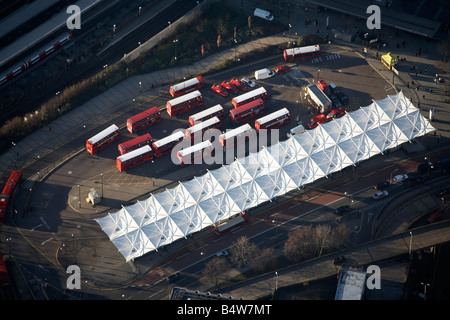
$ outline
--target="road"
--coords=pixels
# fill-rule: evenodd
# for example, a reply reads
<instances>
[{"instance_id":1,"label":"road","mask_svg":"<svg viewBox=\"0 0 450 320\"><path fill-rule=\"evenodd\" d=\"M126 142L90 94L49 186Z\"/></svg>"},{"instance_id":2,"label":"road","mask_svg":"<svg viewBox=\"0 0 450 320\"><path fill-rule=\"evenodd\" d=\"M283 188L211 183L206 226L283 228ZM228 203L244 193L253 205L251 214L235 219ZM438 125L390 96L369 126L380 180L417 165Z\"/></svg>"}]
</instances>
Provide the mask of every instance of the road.
<instances>
[{"instance_id":1,"label":"road","mask_svg":"<svg viewBox=\"0 0 450 320\"><path fill-rule=\"evenodd\" d=\"M405 184L391 185L388 189L390 194L386 198L377 200L373 199L373 185L382 180L390 180L392 172L411 172L416 170L417 164L422 163L423 157L419 156L411 159L394 162L388 165L384 163L374 167L357 171L357 175L363 179L352 179L345 183L349 177L345 176L331 181L316 189L307 193L307 199L300 200L298 195L286 201L279 202L256 214L251 214L251 225L223 238L217 238L213 233L192 244L172 253L165 258L144 278L133 284L138 287L129 295L129 299L168 299L168 283L161 275L167 276L173 273L179 272L181 276L174 285L189 288L199 288L198 281L207 260L213 258L216 252L226 249L240 237L244 235L260 247L274 247L280 250L290 231L310 223L328 223L335 224L344 223L349 228L353 230L350 246L361 244L374 239L373 234L378 219L377 215L384 204L396 197L400 193L411 189ZM353 211L341 217L334 214L334 209L345 204L350 204ZM438 157L446 154L442 151L432 155ZM349 192L350 196L344 193Z\"/></svg>"}]
</instances>

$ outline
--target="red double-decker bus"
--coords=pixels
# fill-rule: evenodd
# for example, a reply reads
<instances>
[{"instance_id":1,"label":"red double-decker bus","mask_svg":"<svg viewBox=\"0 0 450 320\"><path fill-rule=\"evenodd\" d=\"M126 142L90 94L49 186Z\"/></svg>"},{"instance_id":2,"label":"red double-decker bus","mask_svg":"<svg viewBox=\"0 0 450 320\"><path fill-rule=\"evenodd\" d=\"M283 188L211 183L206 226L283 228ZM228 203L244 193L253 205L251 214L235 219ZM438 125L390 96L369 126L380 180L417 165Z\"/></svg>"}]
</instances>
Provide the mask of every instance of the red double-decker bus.
<instances>
[{"instance_id":1,"label":"red double-decker bus","mask_svg":"<svg viewBox=\"0 0 450 320\"><path fill-rule=\"evenodd\" d=\"M113 124L96 135L86 141L86 149L90 154L94 155L94 154L112 144L112 143L120 138L120 133L118 125Z\"/></svg>"},{"instance_id":2,"label":"red double-decker bus","mask_svg":"<svg viewBox=\"0 0 450 320\"><path fill-rule=\"evenodd\" d=\"M161 119L161 115L160 111L158 107L153 107L128 119L127 120L127 129L130 133L134 133L140 130L142 130L156 123L159 123Z\"/></svg>"},{"instance_id":3,"label":"red double-decker bus","mask_svg":"<svg viewBox=\"0 0 450 320\"><path fill-rule=\"evenodd\" d=\"M247 123L239 127L228 131L220 135L218 139L224 148L233 147L248 140L252 140L256 136L256 132L254 130L254 129Z\"/></svg>"},{"instance_id":4,"label":"red double-decker bus","mask_svg":"<svg viewBox=\"0 0 450 320\"><path fill-rule=\"evenodd\" d=\"M214 117L218 117L221 121L224 117L224 108L219 104L217 104L217 105L193 115L189 117L189 123L192 127L193 126L201 122L209 119Z\"/></svg>"},{"instance_id":5,"label":"red double-decker bus","mask_svg":"<svg viewBox=\"0 0 450 320\"><path fill-rule=\"evenodd\" d=\"M204 84L204 80L202 76L198 76L196 77L177 84L170 87L169 91L172 96L173 97L177 97L193 91L202 88Z\"/></svg>"},{"instance_id":6,"label":"red double-decker bus","mask_svg":"<svg viewBox=\"0 0 450 320\"><path fill-rule=\"evenodd\" d=\"M268 97L268 93L264 87L260 87L260 88L255 89L232 99L232 104L234 108L236 108L240 106L248 103L258 99L262 99L263 101L267 101Z\"/></svg>"},{"instance_id":7,"label":"red double-decker bus","mask_svg":"<svg viewBox=\"0 0 450 320\"><path fill-rule=\"evenodd\" d=\"M286 62L290 61L306 59L317 57L321 56L321 50L320 45L311 45L313 46L298 47L296 48L286 49L283 51L283 55L284 59Z\"/></svg>"},{"instance_id":8,"label":"red double-decker bus","mask_svg":"<svg viewBox=\"0 0 450 320\"><path fill-rule=\"evenodd\" d=\"M278 128L289 123L290 121L290 113L288 109L287 108L283 108L283 109L277 111L260 118L255 121L255 129L259 132L260 129L265 129L270 130Z\"/></svg>"},{"instance_id":9,"label":"red double-decker bus","mask_svg":"<svg viewBox=\"0 0 450 320\"><path fill-rule=\"evenodd\" d=\"M199 90L195 91L187 94L171 100L167 101L166 106L167 113L172 117L179 113L181 113L189 111L196 107L203 105L203 98Z\"/></svg>"},{"instance_id":10,"label":"red double-decker bus","mask_svg":"<svg viewBox=\"0 0 450 320\"><path fill-rule=\"evenodd\" d=\"M16 189L22 178L22 173L19 171L13 170L4 187L1 194L0 195L0 224L3 224L4 222L6 211L8 207L10 200Z\"/></svg>"},{"instance_id":11,"label":"red double-decker bus","mask_svg":"<svg viewBox=\"0 0 450 320\"><path fill-rule=\"evenodd\" d=\"M171 135L152 143L152 147L156 157L160 157L171 152L174 147L184 139L185 135L182 131L177 131Z\"/></svg>"},{"instance_id":12,"label":"red double-decker bus","mask_svg":"<svg viewBox=\"0 0 450 320\"><path fill-rule=\"evenodd\" d=\"M185 134L187 139L192 142L196 139L199 141L202 139L204 132L205 132L210 129L215 128L220 128L221 124L220 120L218 117L214 117L207 120L203 122L201 122L193 126L186 129L186 133Z\"/></svg>"},{"instance_id":13,"label":"red double-decker bus","mask_svg":"<svg viewBox=\"0 0 450 320\"><path fill-rule=\"evenodd\" d=\"M258 116L264 114L265 107L264 103L262 99L258 99L248 103L240 106L230 111L230 117L233 124L237 124L245 122Z\"/></svg>"},{"instance_id":14,"label":"red double-decker bus","mask_svg":"<svg viewBox=\"0 0 450 320\"><path fill-rule=\"evenodd\" d=\"M123 155L134 150L144 146L147 145L151 145L153 141L151 136L150 134L146 134L141 136L140 136L131 140L124 142L118 145L118 150L120 155Z\"/></svg>"},{"instance_id":15,"label":"red double-decker bus","mask_svg":"<svg viewBox=\"0 0 450 320\"><path fill-rule=\"evenodd\" d=\"M213 155L214 148L212 143L208 140L202 142L181 150L177 152L177 157L180 163L180 166L184 167L189 164L197 164L201 162L205 155Z\"/></svg>"},{"instance_id":16,"label":"red double-decker bus","mask_svg":"<svg viewBox=\"0 0 450 320\"><path fill-rule=\"evenodd\" d=\"M134 150L126 154L120 156L116 158L116 165L118 169L122 172L135 167L153 159L154 157L154 153L152 149L149 145L147 145L140 148Z\"/></svg>"}]
</instances>

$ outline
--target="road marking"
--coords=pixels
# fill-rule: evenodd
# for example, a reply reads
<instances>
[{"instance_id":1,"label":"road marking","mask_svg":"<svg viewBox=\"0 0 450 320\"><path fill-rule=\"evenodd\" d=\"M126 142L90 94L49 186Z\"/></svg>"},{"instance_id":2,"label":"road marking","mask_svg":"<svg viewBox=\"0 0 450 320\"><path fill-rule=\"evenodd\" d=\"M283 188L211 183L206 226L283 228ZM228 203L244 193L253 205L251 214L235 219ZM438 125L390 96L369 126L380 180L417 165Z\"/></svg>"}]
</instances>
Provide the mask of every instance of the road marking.
<instances>
[{"instance_id":1,"label":"road marking","mask_svg":"<svg viewBox=\"0 0 450 320\"><path fill-rule=\"evenodd\" d=\"M33 231L43 225L44 224L40 224L36 226L31 229L31 231Z\"/></svg>"},{"instance_id":2,"label":"road marking","mask_svg":"<svg viewBox=\"0 0 450 320\"><path fill-rule=\"evenodd\" d=\"M374 172L370 173L361 177L365 178L376 173L377 172Z\"/></svg>"},{"instance_id":3,"label":"road marking","mask_svg":"<svg viewBox=\"0 0 450 320\"><path fill-rule=\"evenodd\" d=\"M45 220L41 215L40 218L40 219L42 222L46 227L46 228L50 230L50 228L46 221Z\"/></svg>"},{"instance_id":4,"label":"road marking","mask_svg":"<svg viewBox=\"0 0 450 320\"><path fill-rule=\"evenodd\" d=\"M50 238L41 243L41 245L43 245L47 243L49 241L53 240L53 238Z\"/></svg>"}]
</instances>

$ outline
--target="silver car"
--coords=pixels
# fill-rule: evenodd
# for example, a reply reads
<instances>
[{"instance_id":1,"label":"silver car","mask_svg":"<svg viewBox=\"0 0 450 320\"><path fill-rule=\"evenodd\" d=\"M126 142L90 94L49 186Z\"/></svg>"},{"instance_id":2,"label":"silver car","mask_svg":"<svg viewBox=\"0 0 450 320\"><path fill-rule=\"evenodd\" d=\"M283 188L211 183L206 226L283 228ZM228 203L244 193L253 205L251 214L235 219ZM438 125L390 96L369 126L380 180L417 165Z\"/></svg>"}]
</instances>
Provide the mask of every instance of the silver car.
<instances>
[{"instance_id":1,"label":"silver car","mask_svg":"<svg viewBox=\"0 0 450 320\"><path fill-rule=\"evenodd\" d=\"M374 194L373 197L374 199L378 199L388 196L388 192L385 190L381 190L383 191L380 191Z\"/></svg>"},{"instance_id":2,"label":"silver car","mask_svg":"<svg viewBox=\"0 0 450 320\"><path fill-rule=\"evenodd\" d=\"M253 88L257 84L248 78L244 77L240 80L244 82L249 86Z\"/></svg>"}]
</instances>

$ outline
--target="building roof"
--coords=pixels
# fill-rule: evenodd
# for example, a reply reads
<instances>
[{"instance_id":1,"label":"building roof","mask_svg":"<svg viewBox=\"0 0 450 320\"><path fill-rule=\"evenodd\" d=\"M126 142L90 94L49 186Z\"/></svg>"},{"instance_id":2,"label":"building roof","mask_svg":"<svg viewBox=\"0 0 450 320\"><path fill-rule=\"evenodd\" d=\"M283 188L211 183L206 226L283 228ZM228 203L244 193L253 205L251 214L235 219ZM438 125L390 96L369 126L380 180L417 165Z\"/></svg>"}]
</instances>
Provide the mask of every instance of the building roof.
<instances>
[{"instance_id":1,"label":"building roof","mask_svg":"<svg viewBox=\"0 0 450 320\"><path fill-rule=\"evenodd\" d=\"M435 130L414 105L401 92L352 112L305 132L273 145L249 156L237 159L233 162L182 183L175 187L157 194L153 194L147 199L125 207L96 220L127 261L141 256L205 228L216 224L222 220L272 200L300 187L389 150Z\"/></svg>"}]
</instances>

